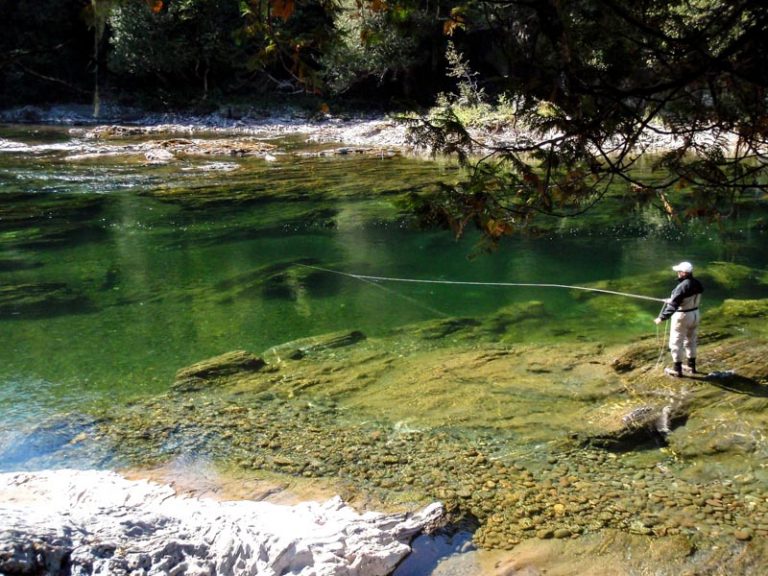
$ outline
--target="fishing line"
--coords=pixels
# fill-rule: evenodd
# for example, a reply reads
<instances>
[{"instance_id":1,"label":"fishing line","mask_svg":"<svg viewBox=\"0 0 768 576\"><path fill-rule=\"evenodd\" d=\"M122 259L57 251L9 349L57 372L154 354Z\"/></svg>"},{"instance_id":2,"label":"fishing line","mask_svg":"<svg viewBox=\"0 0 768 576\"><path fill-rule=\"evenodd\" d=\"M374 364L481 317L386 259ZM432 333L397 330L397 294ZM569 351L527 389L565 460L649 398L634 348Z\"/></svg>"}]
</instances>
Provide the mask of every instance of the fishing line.
<instances>
[{"instance_id":1,"label":"fishing line","mask_svg":"<svg viewBox=\"0 0 768 576\"><path fill-rule=\"evenodd\" d=\"M468 286L519 287L554 288L577 290L621 296L657 302L662 302L662 311L666 303L665 299L630 293L596 288L550 283L521 283L499 282L459 281L389 277L357 274L300 263L297 265L323 272L335 274L359 280L378 287L405 299L412 303L442 316L447 316L443 313L426 306L417 301L393 291L388 290L377 283L382 282L390 282ZM663 330L659 354L655 367L659 366L662 362L666 343L666 330L658 324L656 328L657 342L659 341L659 330Z\"/></svg>"},{"instance_id":2,"label":"fishing line","mask_svg":"<svg viewBox=\"0 0 768 576\"><path fill-rule=\"evenodd\" d=\"M663 357L665 353L667 331L665 327L661 324L656 325L657 334L657 343L659 340L659 332L661 329L662 333L659 355L656 362L654 368L658 368L662 365L663 361ZM665 300L659 313L660 316L663 310L666 304Z\"/></svg>"},{"instance_id":3,"label":"fishing line","mask_svg":"<svg viewBox=\"0 0 768 576\"><path fill-rule=\"evenodd\" d=\"M449 315L430 306L424 304L415 299L388 288L374 281L360 277L359 280L367 284L375 287L387 293L405 300L415 306L421 308L439 316L447 318L449 317ZM301 266L316 268L316 267L304 265Z\"/></svg>"},{"instance_id":4,"label":"fishing line","mask_svg":"<svg viewBox=\"0 0 768 576\"><path fill-rule=\"evenodd\" d=\"M392 282L448 285L471 286L514 287L556 288L588 291L622 296L658 302L665 302L664 299L641 295L604 289L549 283L522 283L500 282L458 281L445 280L423 279L388 277L356 274L304 264L298 265L316 270L340 275L361 280L376 282Z\"/></svg>"}]
</instances>

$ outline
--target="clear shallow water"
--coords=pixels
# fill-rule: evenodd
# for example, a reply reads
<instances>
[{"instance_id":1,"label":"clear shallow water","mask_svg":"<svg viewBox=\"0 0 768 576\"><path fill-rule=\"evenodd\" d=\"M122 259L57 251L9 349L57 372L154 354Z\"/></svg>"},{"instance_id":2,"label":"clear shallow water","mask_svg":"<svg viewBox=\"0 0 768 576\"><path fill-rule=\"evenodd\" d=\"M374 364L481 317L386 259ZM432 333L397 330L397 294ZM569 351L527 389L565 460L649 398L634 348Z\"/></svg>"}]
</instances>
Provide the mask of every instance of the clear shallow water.
<instances>
[{"instance_id":1,"label":"clear shallow water","mask_svg":"<svg viewBox=\"0 0 768 576\"><path fill-rule=\"evenodd\" d=\"M448 233L419 231L398 209L397 199L413 186L456 177L450 166L399 158L340 157L304 158L285 156L272 165L260 159L205 158L184 160L168 165L149 165L140 157L107 156L75 161L66 158L73 150L65 130L12 129L0 136L42 147L34 152L0 152L0 286L26 293L40 291L37 301L5 299L0 314L0 435L10 433L23 422L35 422L48 414L94 402L120 402L167 389L176 370L204 358L239 348L258 352L290 340L337 330L360 330L372 336L405 324L446 316L480 316L512 303L540 299L562 325L595 338L615 341L655 331L651 321L659 307L651 302L627 300L628 316L619 326L601 317L599 309L563 290L370 283L336 275L314 273L309 281L292 276L295 262L378 276L492 282L551 283L577 285L658 271L684 258L699 262L723 260L764 268L763 238L738 237L728 241L706 230L685 238L629 233L627 227L600 233L568 232L570 223L561 221L559 237L508 239L495 253L479 253L473 237L456 242ZM551 337L552 320L542 324L540 332L513 334L521 340ZM226 170L202 170L216 160L227 162Z\"/></svg>"}]
</instances>

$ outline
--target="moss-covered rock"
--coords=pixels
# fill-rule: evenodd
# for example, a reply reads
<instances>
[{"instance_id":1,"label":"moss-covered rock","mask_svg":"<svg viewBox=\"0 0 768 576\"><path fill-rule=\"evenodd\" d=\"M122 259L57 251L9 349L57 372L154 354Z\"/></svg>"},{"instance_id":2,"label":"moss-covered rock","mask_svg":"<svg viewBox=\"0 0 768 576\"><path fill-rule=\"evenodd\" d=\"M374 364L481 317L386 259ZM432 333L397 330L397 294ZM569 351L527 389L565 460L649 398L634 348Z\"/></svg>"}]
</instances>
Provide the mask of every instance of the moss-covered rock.
<instances>
[{"instance_id":1,"label":"moss-covered rock","mask_svg":"<svg viewBox=\"0 0 768 576\"><path fill-rule=\"evenodd\" d=\"M172 390L179 392L188 392L205 388L218 387L233 383L233 380L240 380L244 377L259 371L266 366L266 362L262 359L242 350L238 350L220 355L197 363L178 371L174 382L171 386Z\"/></svg>"},{"instance_id":2,"label":"moss-covered rock","mask_svg":"<svg viewBox=\"0 0 768 576\"><path fill-rule=\"evenodd\" d=\"M19 192L17 193L5 193L0 208L0 229L10 229L34 226L44 226L59 223L68 223L91 219L105 206L107 200L103 197L87 195L34 193Z\"/></svg>"},{"instance_id":3,"label":"moss-covered rock","mask_svg":"<svg viewBox=\"0 0 768 576\"><path fill-rule=\"evenodd\" d=\"M0 246L21 247L31 247L69 244L101 238L105 231L96 221L96 217L107 205L108 200L104 197L87 195L31 193L10 193L3 195L3 200L0 204Z\"/></svg>"},{"instance_id":4,"label":"moss-covered rock","mask_svg":"<svg viewBox=\"0 0 768 576\"><path fill-rule=\"evenodd\" d=\"M360 331L342 331L338 332L300 339L273 347L266 351L264 355L281 359L299 360L308 356L312 356L322 352L350 346L366 340L365 334Z\"/></svg>"},{"instance_id":5,"label":"moss-covered rock","mask_svg":"<svg viewBox=\"0 0 768 576\"><path fill-rule=\"evenodd\" d=\"M582 446L601 448L613 451L627 451L640 449L650 446L660 447L668 444L667 436L676 428L687 423L690 408L686 396L671 395L667 398L656 397L639 404L638 399L628 400L626 408L614 403L609 407L601 407L601 416L592 421L602 430L593 434L579 434L578 438Z\"/></svg>"},{"instance_id":6,"label":"moss-covered rock","mask_svg":"<svg viewBox=\"0 0 768 576\"><path fill-rule=\"evenodd\" d=\"M722 315L731 318L763 318L768 317L768 299L754 300L746 300L726 299L721 306L713 310L711 314Z\"/></svg>"},{"instance_id":7,"label":"moss-covered rock","mask_svg":"<svg viewBox=\"0 0 768 576\"><path fill-rule=\"evenodd\" d=\"M409 325L395 331L396 332L407 334L416 338L428 340L441 340L449 336L456 337L456 336L471 337L482 323L479 319L467 317L448 317Z\"/></svg>"},{"instance_id":8,"label":"moss-covered rock","mask_svg":"<svg viewBox=\"0 0 768 576\"><path fill-rule=\"evenodd\" d=\"M716 261L705 264L700 271L696 270L696 276L700 278L703 282L718 286L728 291L735 291L748 284L766 284L767 279L764 271L751 268L747 266L726 262Z\"/></svg>"},{"instance_id":9,"label":"moss-covered rock","mask_svg":"<svg viewBox=\"0 0 768 576\"><path fill-rule=\"evenodd\" d=\"M528 321L535 321L539 322L549 317L549 313L541 301L528 301L530 302L518 303L502 307L496 312L488 317L483 319L483 325L482 330L496 335L501 335L523 322Z\"/></svg>"}]
</instances>

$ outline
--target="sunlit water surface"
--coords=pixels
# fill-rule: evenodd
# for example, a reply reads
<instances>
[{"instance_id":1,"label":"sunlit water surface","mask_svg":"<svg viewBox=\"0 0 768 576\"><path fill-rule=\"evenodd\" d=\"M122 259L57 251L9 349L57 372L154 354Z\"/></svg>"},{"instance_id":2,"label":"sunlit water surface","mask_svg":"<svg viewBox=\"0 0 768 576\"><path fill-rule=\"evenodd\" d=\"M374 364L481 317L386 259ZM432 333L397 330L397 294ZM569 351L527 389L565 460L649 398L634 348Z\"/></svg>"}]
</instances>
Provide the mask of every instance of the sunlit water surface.
<instances>
[{"instance_id":1,"label":"sunlit water surface","mask_svg":"<svg viewBox=\"0 0 768 576\"><path fill-rule=\"evenodd\" d=\"M441 317L483 315L510 303L541 300L563 326L590 328L592 336L617 342L655 331L651 321L659 307L653 302L631 301L640 311L621 326L604 321L567 290L404 283L373 283L333 274L315 273L310 284L276 285L265 279L296 262L355 273L398 278L490 282L578 284L659 271L684 258L697 262L724 260L761 267L767 261L759 238L724 242L718 235L705 231L683 236L670 232L638 233L636 226L568 233L577 223L559 222L559 233L505 240L497 251L485 254L471 235L457 242L448 232L419 230L397 202L412 187L457 177L452 166L397 157L301 157L286 155L271 163L259 158L189 158L166 165L150 165L141 157L104 156L75 160L67 157L82 151L65 129L6 127L0 136L0 283L4 292L40 294L37 300L4 298L0 310L0 435L53 413L98 403L117 403L166 390L178 368L233 349L259 352L286 341L338 330L360 330L372 337L398 326ZM541 333L518 334L520 340L546 339L553 326L542 325Z\"/></svg>"}]
</instances>

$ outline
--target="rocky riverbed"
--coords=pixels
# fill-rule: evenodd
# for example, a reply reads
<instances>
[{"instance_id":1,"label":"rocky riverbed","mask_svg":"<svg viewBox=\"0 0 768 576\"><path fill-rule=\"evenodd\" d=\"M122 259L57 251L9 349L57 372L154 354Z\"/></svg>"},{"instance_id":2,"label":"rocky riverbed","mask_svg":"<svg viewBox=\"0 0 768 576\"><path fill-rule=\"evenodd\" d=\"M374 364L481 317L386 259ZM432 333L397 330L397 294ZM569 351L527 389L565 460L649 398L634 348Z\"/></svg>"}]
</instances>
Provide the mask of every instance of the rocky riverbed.
<instances>
[{"instance_id":1,"label":"rocky riverbed","mask_svg":"<svg viewBox=\"0 0 768 576\"><path fill-rule=\"evenodd\" d=\"M666 549L670 562L653 568L658 574L717 573L727 564L730 574L748 574L768 560L768 471L765 467L768 394L768 342L762 337L765 301L726 301L730 326L717 324L724 310L714 310L707 317L710 329L702 334L701 376L679 380L665 377L658 362L659 342L648 338L623 347L570 341L541 346L497 342L503 322L524 322L530 306L517 306L485 318L452 318L406 327L384 337L370 338L359 332L343 332L288 343L261 352L236 351L181 369L167 393L121 409L79 418L65 417L73 426L52 452L41 451L26 463L45 467L47 457L144 469L182 458L230 463L238 473L317 481L356 505L410 512L438 499L448 512L446 530L473 531L475 546L487 550L517 550L531 542L583 540L583 547L599 548L598 543L642 536L645 547ZM33 429L19 446L33 445L40 435Z\"/></svg>"},{"instance_id":2,"label":"rocky riverbed","mask_svg":"<svg viewBox=\"0 0 768 576\"><path fill-rule=\"evenodd\" d=\"M100 154L122 153L114 141L154 135L162 136L195 137L227 136L231 141L226 148L202 147L198 145L184 147L197 153L211 154L214 149L227 155L233 151L231 140L237 137L267 139L297 137L320 146L314 153L322 155L356 153L382 155L404 152L424 154L429 152L411 141L404 114L368 114L272 107L268 109L225 106L208 114L156 113L114 105L104 105L98 118L93 118L91 107L79 105L63 105L45 108L32 106L0 110L0 122L22 124L52 124L72 126L72 133L90 141L91 146L72 159L84 159ZM469 133L477 144L491 149L511 144L530 135L518 122L492 122L485 126L468 127ZM665 150L682 143L670 137L663 136L661 131L649 131L638 144L638 148L647 151ZM172 156L161 151L169 145L162 140L142 148L149 161L159 162L170 161ZM14 143L0 142L0 149L12 147ZM715 135L704 135L704 140L713 140ZM95 149L95 141L102 145Z\"/></svg>"},{"instance_id":3,"label":"rocky riverbed","mask_svg":"<svg viewBox=\"0 0 768 576\"><path fill-rule=\"evenodd\" d=\"M0 111L0 122L15 124L38 124L70 126L71 134L83 138L83 151L74 159L83 159L93 155L119 153L121 146L127 152L148 152L153 146L147 145L139 151L135 146L128 148L129 140L138 138L159 137L155 147L161 149L169 136L188 139L197 139L197 147L189 145L183 150L177 142L176 151L209 154L221 150L224 155L243 155L233 144L238 139L258 138L265 141L295 137L320 145L317 154L375 153L380 154L408 148L407 130L405 124L385 115L335 115L327 113L311 113L291 109L266 111L250 110L234 112L231 108L204 115L150 113L119 107L107 107L99 118L93 118L87 106L68 106L41 108L29 106ZM203 148L200 138L210 139L218 136L227 137L226 150L210 145ZM0 149L9 150L22 145L11 141L0 142ZM242 149L247 153L250 149L246 146ZM333 147L342 143L342 148Z\"/></svg>"}]
</instances>

